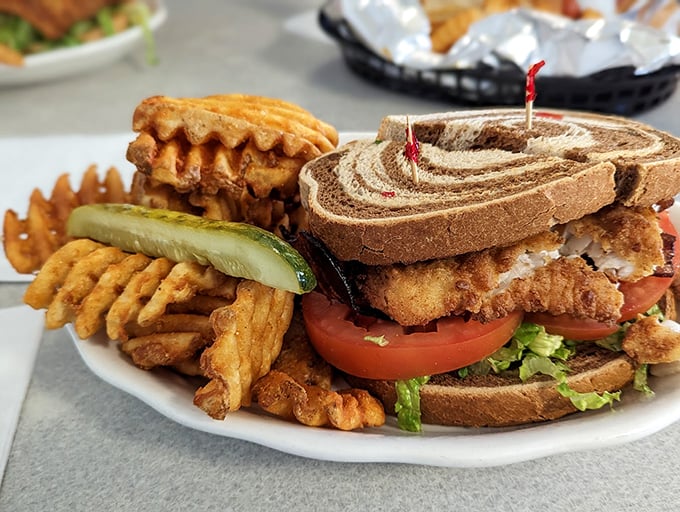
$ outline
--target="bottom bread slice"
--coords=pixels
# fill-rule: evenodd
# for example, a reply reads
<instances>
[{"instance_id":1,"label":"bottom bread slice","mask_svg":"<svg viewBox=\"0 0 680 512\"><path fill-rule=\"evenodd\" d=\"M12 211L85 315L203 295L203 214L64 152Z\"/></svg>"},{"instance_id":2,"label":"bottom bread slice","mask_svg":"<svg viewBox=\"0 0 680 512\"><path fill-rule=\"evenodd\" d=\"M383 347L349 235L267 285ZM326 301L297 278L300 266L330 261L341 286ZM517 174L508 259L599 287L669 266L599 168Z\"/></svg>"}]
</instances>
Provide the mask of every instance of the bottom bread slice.
<instances>
[{"instance_id":1,"label":"bottom bread slice","mask_svg":"<svg viewBox=\"0 0 680 512\"><path fill-rule=\"evenodd\" d=\"M489 375L460 378L453 372L434 376L420 389L422 422L428 424L480 427L497 427L526 424L556 419L577 411L569 399L564 397L556 390L557 382L549 376L536 376L525 382L521 382L518 377L511 375ZM593 391L600 393L618 391L632 381L635 369L633 361L624 354L593 346L574 355L567 363L571 371L567 380L570 388L583 393ZM394 381L364 379L347 375L346 379L351 386L366 389L383 402L387 413L393 414L396 397Z\"/></svg>"}]
</instances>

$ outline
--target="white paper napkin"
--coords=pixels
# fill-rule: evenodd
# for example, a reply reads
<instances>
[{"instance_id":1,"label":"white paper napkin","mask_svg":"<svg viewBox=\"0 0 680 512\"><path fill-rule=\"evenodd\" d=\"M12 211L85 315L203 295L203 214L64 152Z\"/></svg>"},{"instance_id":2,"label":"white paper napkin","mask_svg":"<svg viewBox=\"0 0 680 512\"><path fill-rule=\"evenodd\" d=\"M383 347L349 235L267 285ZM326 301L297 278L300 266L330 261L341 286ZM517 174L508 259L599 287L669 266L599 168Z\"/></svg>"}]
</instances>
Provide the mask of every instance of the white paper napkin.
<instances>
[{"instance_id":1,"label":"white paper napkin","mask_svg":"<svg viewBox=\"0 0 680 512\"><path fill-rule=\"evenodd\" d=\"M0 176L0 216L8 209L14 209L22 220L26 216L30 195L34 188L38 188L48 198L59 175L66 173L70 174L72 187L79 188L81 177L91 164L97 164L101 178L109 167L114 166L121 172L126 184L130 183L134 168L125 158L128 145L136 136L131 132L105 135L82 135L0 138L0 153L3 162ZM0 251L0 282L21 282L30 280L32 276L17 274L6 259L4 253Z\"/></svg>"},{"instance_id":2,"label":"white paper napkin","mask_svg":"<svg viewBox=\"0 0 680 512\"><path fill-rule=\"evenodd\" d=\"M2 334L0 338L0 483L1 483L24 399L32 374L37 353L43 333L44 317L44 312L34 310L27 306L19 306L0 310L0 325L2 325Z\"/></svg>"}]
</instances>

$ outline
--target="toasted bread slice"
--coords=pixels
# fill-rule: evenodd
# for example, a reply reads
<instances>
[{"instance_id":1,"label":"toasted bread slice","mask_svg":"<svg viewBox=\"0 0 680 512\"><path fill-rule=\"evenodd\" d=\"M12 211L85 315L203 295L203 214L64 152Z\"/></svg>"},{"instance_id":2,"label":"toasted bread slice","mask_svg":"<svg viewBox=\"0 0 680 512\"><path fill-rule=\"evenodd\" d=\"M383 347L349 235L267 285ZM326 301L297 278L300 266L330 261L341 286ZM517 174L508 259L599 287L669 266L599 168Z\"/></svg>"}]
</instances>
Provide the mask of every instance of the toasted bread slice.
<instances>
[{"instance_id":1,"label":"toasted bread slice","mask_svg":"<svg viewBox=\"0 0 680 512\"><path fill-rule=\"evenodd\" d=\"M485 427L498 427L524 424L556 419L577 411L569 399L560 395L556 389L557 382L550 377L541 376L533 377L528 382L522 382L516 377L500 375L474 376L461 379L454 372L434 376L420 390L422 423L456 426ZM634 373L634 363L624 354L592 346L567 362L572 371L567 381L571 389L583 393L594 391L599 393L618 391L632 381ZM387 411L393 414L396 397L394 382L364 379L346 375L346 379L352 386L367 390L383 402Z\"/></svg>"},{"instance_id":2,"label":"toasted bread slice","mask_svg":"<svg viewBox=\"0 0 680 512\"><path fill-rule=\"evenodd\" d=\"M420 145L419 183L412 181L409 162L404 155L404 143L392 141L376 142L369 140L349 144L308 164L302 169L299 181L302 201L307 209L312 232L341 260L357 260L370 265L414 262L447 257L497 246L508 245L599 209L615 200L615 166L610 163L581 163L557 157L531 155L495 149L475 151L446 151L427 143Z\"/></svg>"},{"instance_id":3,"label":"toasted bread slice","mask_svg":"<svg viewBox=\"0 0 680 512\"><path fill-rule=\"evenodd\" d=\"M421 143L416 173L405 153L406 116L389 116L383 120L375 141L354 142L307 164L301 172L299 181L302 200L308 211L310 228L340 260L357 260L370 265L414 262L447 257L497 246L505 246L596 211L618 200L626 206L648 206L674 196L680 189L680 173L674 172L680 164L680 140L645 125L616 117L551 111L548 115L537 115L533 130L526 131L524 110L505 109L448 113L410 117L414 133Z\"/></svg>"}]
</instances>

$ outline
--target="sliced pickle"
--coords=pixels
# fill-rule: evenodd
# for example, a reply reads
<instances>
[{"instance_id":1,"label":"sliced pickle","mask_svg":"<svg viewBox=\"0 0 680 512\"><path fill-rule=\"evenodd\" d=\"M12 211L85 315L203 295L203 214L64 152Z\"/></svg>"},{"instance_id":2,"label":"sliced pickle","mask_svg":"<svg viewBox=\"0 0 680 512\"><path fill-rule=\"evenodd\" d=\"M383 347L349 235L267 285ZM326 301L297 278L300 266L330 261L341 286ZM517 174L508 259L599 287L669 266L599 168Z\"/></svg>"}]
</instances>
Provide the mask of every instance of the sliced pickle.
<instances>
[{"instance_id":1,"label":"sliced pickle","mask_svg":"<svg viewBox=\"0 0 680 512\"><path fill-rule=\"evenodd\" d=\"M174 261L194 261L205 265L209 264L227 275L254 280L266 285L300 294L311 291L316 285L316 279L309 265L293 247L272 233L252 225L242 223L210 220L180 212L123 204L94 204L79 207L73 210L68 220L67 231L70 236L91 238L100 242L115 246L125 251L142 253L154 257L166 257Z\"/></svg>"}]
</instances>

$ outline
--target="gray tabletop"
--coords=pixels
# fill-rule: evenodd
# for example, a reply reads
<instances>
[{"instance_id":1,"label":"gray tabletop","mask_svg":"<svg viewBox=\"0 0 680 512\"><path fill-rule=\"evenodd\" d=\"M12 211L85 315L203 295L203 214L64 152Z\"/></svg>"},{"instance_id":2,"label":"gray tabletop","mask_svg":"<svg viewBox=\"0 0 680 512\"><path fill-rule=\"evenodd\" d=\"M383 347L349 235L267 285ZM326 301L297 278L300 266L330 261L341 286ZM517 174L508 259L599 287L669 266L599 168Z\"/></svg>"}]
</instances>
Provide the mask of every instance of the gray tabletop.
<instances>
[{"instance_id":1,"label":"gray tabletop","mask_svg":"<svg viewBox=\"0 0 680 512\"><path fill-rule=\"evenodd\" d=\"M677 510L680 491L680 423L632 443L491 468L455 469L401 464L335 463L297 457L247 442L196 431L172 422L141 402L97 378L83 364L64 331L54 331L44 336L0 491L0 511L145 510L397 510L417 509L462 510ZM457 106L411 97L378 88L349 73L336 47L294 34L283 26L288 17L318 8L320 3L311 0L199 1L168 0L169 19L157 35L161 64L154 68L145 67L141 55L134 55L89 75L19 88L0 90L0 136L96 133L116 133L130 130L132 110L142 98L157 94L195 97L218 93L242 92L279 97L302 105L342 131L375 130L381 117L391 113L421 113L451 109ZM680 136L680 93L667 102L637 118ZM0 307L20 304L24 285L1 284Z\"/></svg>"}]
</instances>

